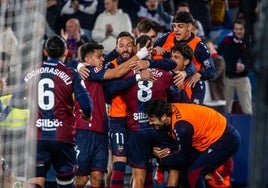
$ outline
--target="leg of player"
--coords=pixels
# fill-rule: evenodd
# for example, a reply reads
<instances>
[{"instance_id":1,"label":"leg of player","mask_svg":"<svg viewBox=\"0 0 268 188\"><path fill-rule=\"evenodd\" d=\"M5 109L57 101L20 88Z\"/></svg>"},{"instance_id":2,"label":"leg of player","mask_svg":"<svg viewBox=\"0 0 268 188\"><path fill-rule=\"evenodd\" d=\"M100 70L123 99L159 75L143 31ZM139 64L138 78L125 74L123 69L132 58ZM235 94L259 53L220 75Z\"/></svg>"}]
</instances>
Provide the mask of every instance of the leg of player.
<instances>
[{"instance_id":1,"label":"leg of player","mask_svg":"<svg viewBox=\"0 0 268 188\"><path fill-rule=\"evenodd\" d=\"M98 171L92 171L90 174L90 187L99 188L103 187L103 178L104 174L102 172Z\"/></svg>"},{"instance_id":2,"label":"leg of player","mask_svg":"<svg viewBox=\"0 0 268 188\"><path fill-rule=\"evenodd\" d=\"M132 171L132 188L138 188L136 187L143 188L144 186L146 173L146 169L134 168L133 166Z\"/></svg>"},{"instance_id":3,"label":"leg of player","mask_svg":"<svg viewBox=\"0 0 268 188\"><path fill-rule=\"evenodd\" d=\"M88 181L88 176L80 176L76 175L75 180L75 184L74 182L75 188L84 188L85 184L86 185Z\"/></svg>"},{"instance_id":4,"label":"leg of player","mask_svg":"<svg viewBox=\"0 0 268 188\"><path fill-rule=\"evenodd\" d=\"M172 188L178 187L179 181L179 172L178 170L170 169L168 172L167 187Z\"/></svg>"}]
</instances>

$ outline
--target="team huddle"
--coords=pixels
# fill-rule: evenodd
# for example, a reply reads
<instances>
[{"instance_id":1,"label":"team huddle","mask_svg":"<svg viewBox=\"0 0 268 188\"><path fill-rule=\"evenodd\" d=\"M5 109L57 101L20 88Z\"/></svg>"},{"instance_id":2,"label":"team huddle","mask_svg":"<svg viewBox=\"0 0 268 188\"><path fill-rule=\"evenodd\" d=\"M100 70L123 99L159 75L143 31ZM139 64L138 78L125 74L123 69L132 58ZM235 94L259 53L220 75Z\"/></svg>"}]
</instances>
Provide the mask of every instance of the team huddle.
<instances>
[{"instance_id":1,"label":"team huddle","mask_svg":"<svg viewBox=\"0 0 268 188\"><path fill-rule=\"evenodd\" d=\"M126 165L130 165L132 172L130 186L134 188L153 187L153 177L152 158L156 159L159 168L168 172L167 187L183 187L200 188L208 186L208 180L222 178L217 169L232 157L239 148L240 136L236 129L230 125L222 114L202 104L205 94L204 81L214 78L216 73L215 67L206 45L196 36L191 31L193 19L189 12L180 12L175 15L172 22L173 31L165 34L156 41L144 33L135 40L131 34L125 31L121 32L117 37L115 49L104 55L102 45L95 43L87 43L78 48L79 60L73 62L65 63L65 58L68 52L65 39L57 35L48 38L44 46L44 54L48 58L26 75L19 91L25 93L32 88L36 88L32 96L35 100L37 112L31 109L32 126L36 128L37 147L36 160L36 172L35 177L30 178L27 183L29 187L44 187L47 173L52 165L55 171L58 188L83 188L90 182L89 187L101 187L120 188L124 187L124 177ZM151 24L145 21L147 27ZM219 185L225 182L220 180Z\"/></svg>"}]
</instances>

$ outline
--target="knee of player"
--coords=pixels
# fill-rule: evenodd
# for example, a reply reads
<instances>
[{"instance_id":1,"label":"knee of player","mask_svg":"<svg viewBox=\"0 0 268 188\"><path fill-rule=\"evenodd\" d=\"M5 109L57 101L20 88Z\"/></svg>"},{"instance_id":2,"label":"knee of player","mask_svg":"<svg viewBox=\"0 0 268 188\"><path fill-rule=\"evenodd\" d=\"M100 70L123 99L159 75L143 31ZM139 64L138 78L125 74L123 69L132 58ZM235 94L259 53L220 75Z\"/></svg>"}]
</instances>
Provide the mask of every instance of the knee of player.
<instances>
[{"instance_id":1,"label":"knee of player","mask_svg":"<svg viewBox=\"0 0 268 188\"><path fill-rule=\"evenodd\" d=\"M92 185L99 186L103 183L103 178L104 174L101 172L99 171L95 171L91 173L90 176L90 181Z\"/></svg>"}]
</instances>

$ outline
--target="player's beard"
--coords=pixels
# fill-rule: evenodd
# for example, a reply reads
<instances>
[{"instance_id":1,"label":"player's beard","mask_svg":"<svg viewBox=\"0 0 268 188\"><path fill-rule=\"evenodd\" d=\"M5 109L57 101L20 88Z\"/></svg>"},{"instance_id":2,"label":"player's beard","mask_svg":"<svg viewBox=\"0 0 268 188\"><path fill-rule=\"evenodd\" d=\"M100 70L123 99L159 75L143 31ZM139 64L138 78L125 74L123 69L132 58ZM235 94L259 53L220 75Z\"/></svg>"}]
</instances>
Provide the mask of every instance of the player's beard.
<instances>
[{"instance_id":1,"label":"player's beard","mask_svg":"<svg viewBox=\"0 0 268 188\"><path fill-rule=\"evenodd\" d=\"M126 51L124 52L120 55L123 61L126 61L132 57L133 53L130 53Z\"/></svg>"}]
</instances>

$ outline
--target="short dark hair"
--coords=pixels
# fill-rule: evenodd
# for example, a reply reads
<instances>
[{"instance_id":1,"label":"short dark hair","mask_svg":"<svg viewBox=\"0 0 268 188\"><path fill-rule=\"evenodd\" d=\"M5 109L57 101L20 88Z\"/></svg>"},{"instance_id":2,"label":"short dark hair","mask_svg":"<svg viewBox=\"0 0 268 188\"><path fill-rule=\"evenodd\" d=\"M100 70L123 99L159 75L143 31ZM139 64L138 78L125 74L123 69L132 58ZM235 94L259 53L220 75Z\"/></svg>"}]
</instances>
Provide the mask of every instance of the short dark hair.
<instances>
[{"instance_id":1,"label":"short dark hair","mask_svg":"<svg viewBox=\"0 0 268 188\"><path fill-rule=\"evenodd\" d=\"M190 7L188 3L184 1L180 1L177 5L177 9L180 7L188 7L190 10Z\"/></svg>"},{"instance_id":2,"label":"short dark hair","mask_svg":"<svg viewBox=\"0 0 268 188\"><path fill-rule=\"evenodd\" d=\"M191 13L187 12L180 12L176 13L172 21L174 23L192 23L194 22L193 15L192 17Z\"/></svg>"},{"instance_id":3,"label":"short dark hair","mask_svg":"<svg viewBox=\"0 0 268 188\"><path fill-rule=\"evenodd\" d=\"M134 38L130 33L126 31L123 31L119 33L116 39L116 43L118 43L118 40L123 37L130 37L133 41L133 45L135 40Z\"/></svg>"},{"instance_id":4,"label":"short dark hair","mask_svg":"<svg viewBox=\"0 0 268 188\"><path fill-rule=\"evenodd\" d=\"M241 18L237 18L237 20L236 18L233 24L234 25L235 24L239 24L243 26L245 29L245 23L246 25L245 19Z\"/></svg>"},{"instance_id":5,"label":"short dark hair","mask_svg":"<svg viewBox=\"0 0 268 188\"><path fill-rule=\"evenodd\" d=\"M140 49L141 48L145 46L148 41L149 41L149 46L148 47L152 46L153 44L152 45L152 41L151 37L150 37L147 35L142 35L136 39L136 45L140 44L139 45Z\"/></svg>"},{"instance_id":6,"label":"short dark hair","mask_svg":"<svg viewBox=\"0 0 268 188\"><path fill-rule=\"evenodd\" d=\"M97 44L99 43L89 42L91 43L87 43L82 46L81 46L80 50L81 60L84 61L85 61L85 58L88 53L90 53L94 52L94 50L104 49L103 45Z\"/></svg>"},{"instance_id":7,"label":"short dark hair","mask_svg":"<svg viewBox=\"0 0 268 188\"><path fill-rule=\"evenodd\" d=\"M65 51L67 48L67 44L66 40L62 37L58 35L52 35L46 40L45 44L45 48L47 51L49 57L55 58L59 58L63 56Z\"/></svg>"},{"instance_id":8,"label":"short dark hair","mask_svg":"<svg viewBox=\"0 0 268 188\"><path fill-rule=\"evenodd\" d=\"M192 60L193 56L193 51L187 44L183 44L179 43L172 47L171 52L171 53L174 52L180 52L184 58L191 60Z\"/></svg>"},{"instance_id":9,"label":"short dark hair","mask_svg":"<svg viewBox=\"0 0 268 188\"><path fill-rule=\"evenodd\" d=\"M155 31L157 33L161 31L161 25L154 21L150 19L145 19L141 20L139 23L138 21L137 27L136 27L139 32L142 33L146 33L150 31L151 29Z\"/></svg>"},{"instance_id":10,"label":"short dark hair","mask_svg":"<svg viewBox=\"0 0 268 188\"><path fill-rule=\"evenodd\" d=\"M156 99L152 100L147 103L145 112L147 113L148 117L150 117L154 116L159 118L159 119L165 114L169 116L172 114L171 111L171 104L168 102L164 100L159 99Z\"/></svg>"}]
</instances>

